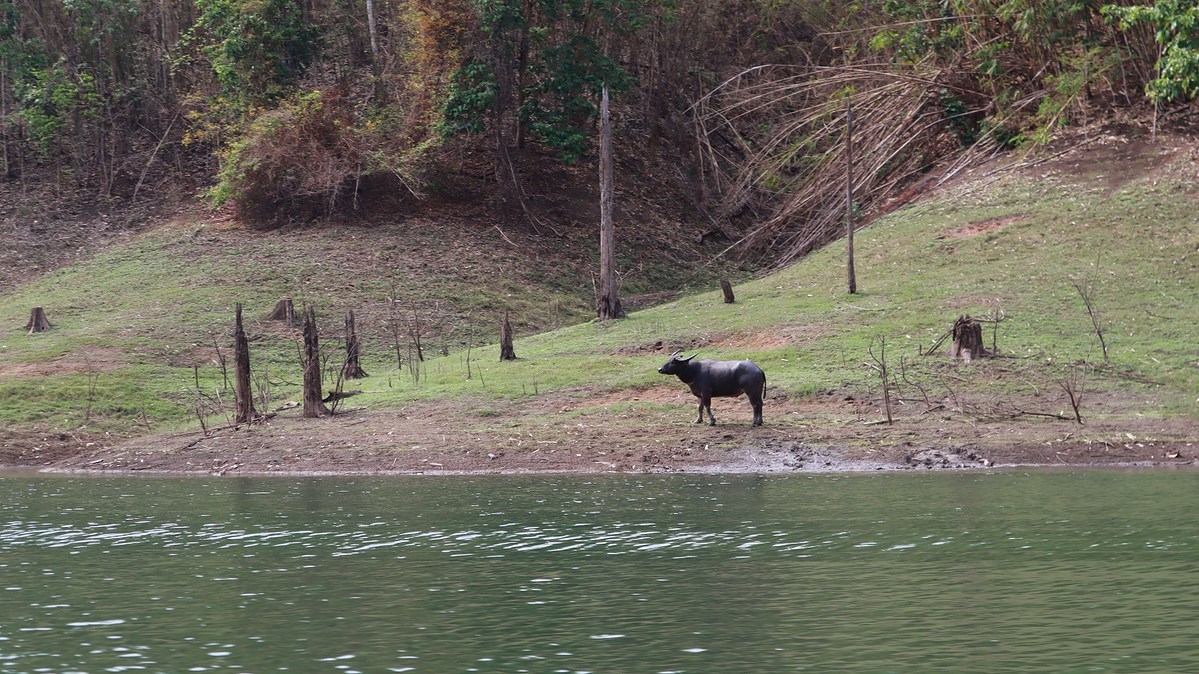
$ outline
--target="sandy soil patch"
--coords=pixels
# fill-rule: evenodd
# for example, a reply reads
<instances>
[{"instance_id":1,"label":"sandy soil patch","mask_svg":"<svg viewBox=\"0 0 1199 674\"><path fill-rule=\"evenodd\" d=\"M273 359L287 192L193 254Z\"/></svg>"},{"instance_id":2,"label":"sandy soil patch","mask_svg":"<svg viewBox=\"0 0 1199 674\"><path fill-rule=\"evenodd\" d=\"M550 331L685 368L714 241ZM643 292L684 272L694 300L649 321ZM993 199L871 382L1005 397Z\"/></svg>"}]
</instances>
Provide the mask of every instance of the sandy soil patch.
<instances>
[{"instance_id":1,"label":"sandy soil patch","mask_svg":"<svg viewBox=\"0 0 1199 674\"><path fill-rule=\"evenodd\" d=\"M119 349L96 347L82 347L50 361L33 363L11 362L0 362L0 377L29 378L89 372L101 373L114 371L127 365L123 354Z\"/></svg>"},{"instance_id":2,"label":"sandy soil patch","mask_svg":"<svg viewBox=\"0 0 1199 674\"><path fill-rule=\"evenodd\" d=\"M972 238L980 235L997 231L1014 224L1029 220L1027 215L1008 215L970 223L964 226L945 233L944 238L961 239Z\"/></svg>"}]
</instances>

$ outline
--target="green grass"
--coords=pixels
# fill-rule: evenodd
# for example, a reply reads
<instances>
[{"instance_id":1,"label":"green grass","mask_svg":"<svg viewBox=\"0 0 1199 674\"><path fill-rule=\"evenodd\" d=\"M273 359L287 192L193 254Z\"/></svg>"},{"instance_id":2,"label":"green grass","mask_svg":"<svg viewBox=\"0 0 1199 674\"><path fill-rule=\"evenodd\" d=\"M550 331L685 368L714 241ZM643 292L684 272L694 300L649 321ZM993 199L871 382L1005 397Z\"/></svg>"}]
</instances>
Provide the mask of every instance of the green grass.
<instances>
[{"instance_id":1,"label":"green grass","mask_svg":"<svg viewBox=\"0 0 1199 674\"><path fill-rule=\"evenodd\" d=\"M984 317L1003 311L997 345L1011 360L976 366L1009 376L983 377L962 386L1008 392L1052 384L1073 362L1102 363L1102 353L1075 283L1089 288L1106 330L1111 363L1092 378L1095 387L1153 394L1164 408L1144 409L1144 413L1199 417L1199 354L1191 323L1199 313L1199 187L1161 175L1132 181L1116 192L1073 176L1040 179L1009 177L985 186L965 187L882 218L857 235L858 295L845 293L844 242L832 244L782 272L737 286L737 304L725 305L718 291L700 293L608 323L586 322L516 340L517 362L499 363L496 345L471 348L469 374L464 350L425 362L419 382L397 366L382 322L392 277L347 272L337 254L388 256L387 242L376 249L363 232L301 233L307 251L320 242L327 254L297 264L289 256L297 238L263 234L255 246L232 246L215 256L225 232L203 246L206 229L174 227L155 232L0 296L0 355L6 363L41 364L75 358L80 351L99 348L108 356L96 375L91 426L128 432L148 422L159 430L193 425L194 365L199 365L200 389L211 393L223 388L220 370L210 361L214 336L227 354L233 301L246 304L254 368L269 367L277 397L294 396L300 376L293 337L259 320L283 294L316 303L329 346L339 346L341 312L352 302L369 317L363 366L374 376L345 385L365 392L353 406L388 410L418 400L448 397L472 401L472 424L500 415L505 402L552 394L585 402L598 393L644 388L666 380L655 372L665 357L653 345L694 350L709 358L752 358L766 369L773 395L801 396L826 391L877 390L877 375L863 364L883 338L893 367L902 359L921 375L935 379L954 367L941 358L919 358L960 314ZM436 299L468 306L490 321L505 307L545 315L550 297L565 300L567 321L584 317L590 279L570 279L521 262L490 268L464 250L447 250L465 261L458 273L422 276L419 270L398 271L407 295L427 306ZM0 423L78 427L87 401L87 366L59 376L6 376L0 383ZM33 305L47 306L54 330L29 337L20 329ZM455 338L494 341L498 329L480 322L455 326ZM1004 226L971 236L954 235L960 228L996 219Z\"/></svg>"}]
</instances>

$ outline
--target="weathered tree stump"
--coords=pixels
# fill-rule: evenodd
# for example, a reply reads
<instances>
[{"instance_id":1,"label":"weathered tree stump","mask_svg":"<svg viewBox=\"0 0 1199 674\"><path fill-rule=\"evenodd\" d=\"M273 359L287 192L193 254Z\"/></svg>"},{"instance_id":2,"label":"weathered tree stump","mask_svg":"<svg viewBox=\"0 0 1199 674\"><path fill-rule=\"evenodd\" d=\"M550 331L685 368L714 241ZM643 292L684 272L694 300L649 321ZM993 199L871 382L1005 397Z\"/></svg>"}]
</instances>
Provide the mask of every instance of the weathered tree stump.
<instances>
[{"instance_id":1,"label":"weathered tree stump","mask_svg":"<svg viewBox=\"0 0 1199 674\"><path fill-rule=\"evenodd\" d=\"M956 359L960 359L968 363L975 359L982 358L987 355L983 340L981 325L967 315L957 319L952 329L952 337L951 356Z\"/></svg>"},{"instance_id":2,"label":"weathered tree stump","mask_svg":"<svg viewBox=\"0 0 1199 674\"><path fill-rule=\"evenodd\" d=\"M730 304L735 303L735 296L731 285L728 280L723 279L720 281L720 285L724 298L724 303Z\"/></svg>"},{"instance_id":3,"label":"weathered tree stump","mask_svg":"<svg viewBox=\"0 0 1199 674\"><path fill-rule=\"evenodd\" d=\"M36 333L48 331L52 327L46 316L43 307L34 307L31 311L30 319L25 328L30 335Z\"/></svg>"},{"instance_id":4,"label":"weathered tree stump","mask_svg":"<svg viewBox=\"0 0 1199 674\"><path fill-rule=\"evenodd\" d=\"M286 297L279 300L271 313L267 316L267 320L285 321L289 327L295 326L294 305L291 299Z\"/></svg>"},{"instance_id":5,"label":"weathered tree stump","mask_svg":"<svg viewBox=\"0 0 1199 674\"><path fill-rule=\"evenodd\" d=\"M345 363L343 367L342 376L347 379L359 379L369 376L360 366L360 343L356 333L354 312L350 309L345 316L345 340L346 350Z\"/></svg>"},{"instance_id":6,"label":"weathered tree stump","mask_svg":"<svg viewBox=\"0 0 1199 674\"><path fill-rule=\"evenodd\" d=\"M500 361L516 360L516 357L513 344L513 333L509 318L509 312L505 310L504 319L501 327L500 348Z\"/></svg>"},{"instance_id":7,"label":"weathered tree stump","mask_svg":"<svg viewBox=\"0 0 1199 674\"><path fill-rule=\"evenodd\" d=\"M306 418L324 417L330 414L330 410L324 404L321 390L322 386L322 377L318 333L314 308L308 306L304 312L302 329L304 362L303 367L303 409L302 416Z\"/></svg>"},{"instance_id":8,"label":"weathered tree stump","mask_svg":"<svg viewBox=\"0 0 1199 674\"><path fill-rule=\"evenodd\" d=\"M242 311L242 305L237 302L235 310L235 331L234 335L235 343L234 353L235 357L235 406L236 410L235 423L240 424L253 422L257 416L254 408L251 384L248 338L243 328Z\"/></svg>"}]
</instances>

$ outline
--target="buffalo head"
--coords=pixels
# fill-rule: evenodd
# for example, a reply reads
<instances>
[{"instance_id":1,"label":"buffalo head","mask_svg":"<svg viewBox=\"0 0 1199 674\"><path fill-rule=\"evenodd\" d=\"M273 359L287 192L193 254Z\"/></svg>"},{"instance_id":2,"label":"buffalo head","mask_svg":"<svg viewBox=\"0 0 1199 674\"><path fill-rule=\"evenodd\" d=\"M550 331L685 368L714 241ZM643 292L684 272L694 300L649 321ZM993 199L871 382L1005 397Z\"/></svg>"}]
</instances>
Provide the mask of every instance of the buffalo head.
<instances>
[{"instance_id":1,"label":"buffalo head","mask_svg":"<svg viewBox=\"0 0 1199 674\"><path fill-rule=\"evenodd\" d=\"M658 369L658 373L667 375L676 374L685 369L685 367L697 354L691 356L686 358L677 357L682 351L674 351L671 355L667 362L663 366Z\"/></svg>"}]
</instances>

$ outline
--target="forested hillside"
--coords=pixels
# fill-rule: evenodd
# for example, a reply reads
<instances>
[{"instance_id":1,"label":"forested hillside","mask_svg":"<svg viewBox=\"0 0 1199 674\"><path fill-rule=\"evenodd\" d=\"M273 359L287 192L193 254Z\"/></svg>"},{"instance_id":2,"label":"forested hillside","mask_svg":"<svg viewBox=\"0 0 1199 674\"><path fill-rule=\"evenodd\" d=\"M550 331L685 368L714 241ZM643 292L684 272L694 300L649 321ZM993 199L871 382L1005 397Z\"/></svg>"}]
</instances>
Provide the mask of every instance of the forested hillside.
<instances>
[{"instance_id":1,"label":"forested hillside","mask_svg":"<svg viewBox=\"0 0 1199 674\"><path fill-rule=\"evenodd\" d=\"M607 82L617 99L617 142L649 156L666 155L694 191L695 214L772 262L791 259L831 236L840 227L835 183L846 103L858 106L857 207L867 216L935 165L1045 140L1059 127L1106 118L1125 108L1161 124L1184 123L1199 83L1199 11L1190 0L1087 2L1076 0L865 0L845 4L812 0L189 0L0 0L0 161L8 238L36 247L44 239L71 238L55 222L79 216L82 228L116 229L148 217L134 206L174 203L200 192L214 205L231 203L248 222L283 224L379 209L395 212L438 192L453 193L466 158L479 155L491 202L536 220L538 161L581 162L591 159L599 87ZM117 224L90 218L105 211L125 214ZM6 267L21 267L24 259L9 256Z\"/></svg>"}]
</instances>

